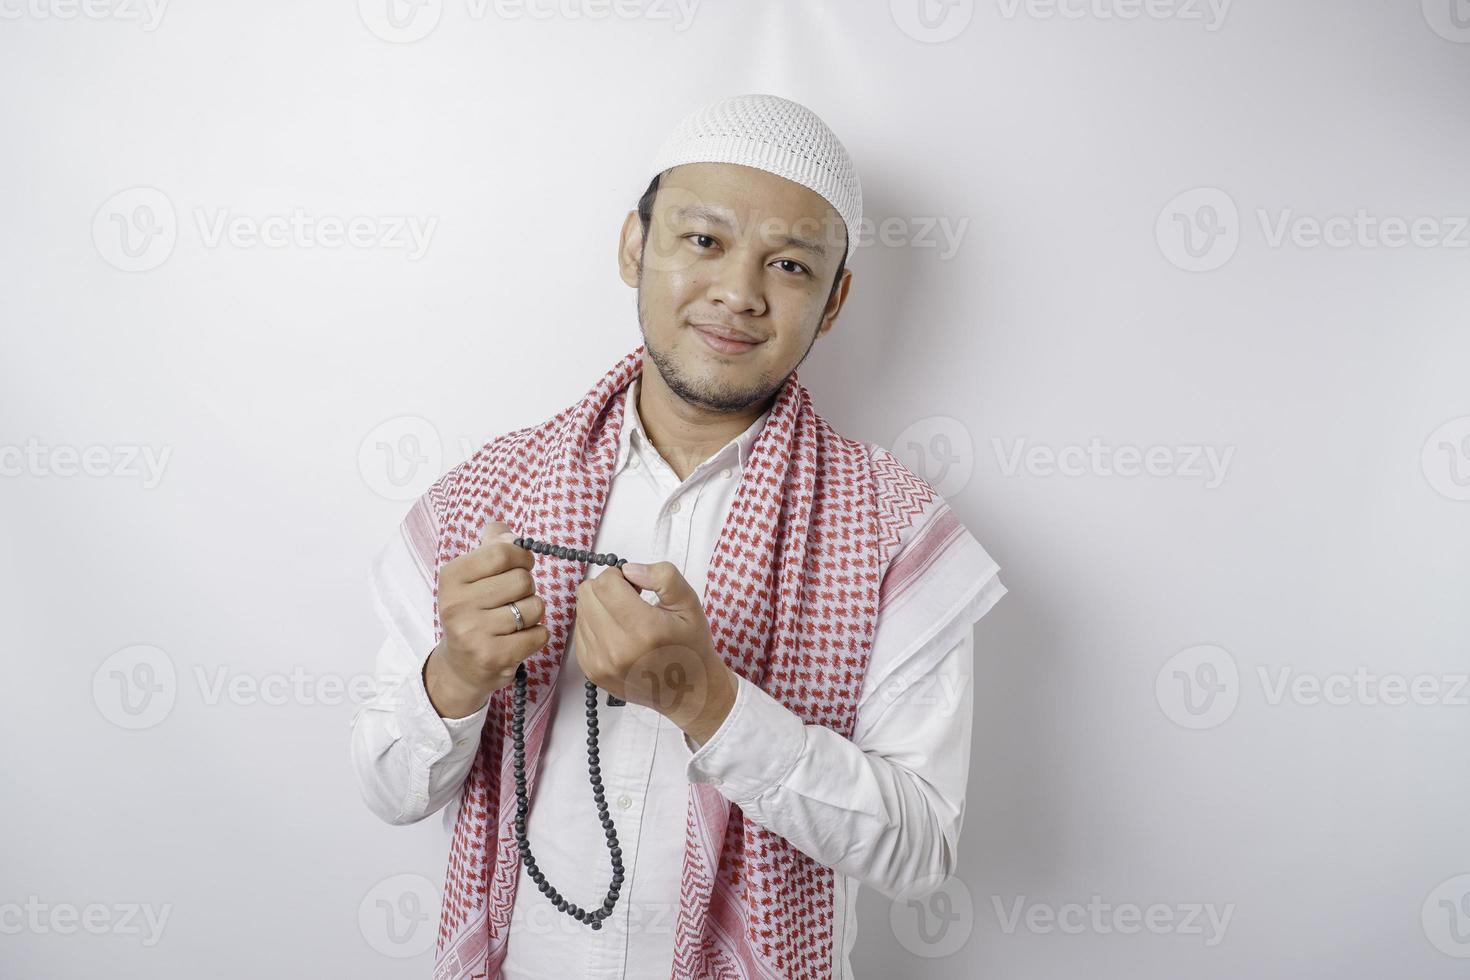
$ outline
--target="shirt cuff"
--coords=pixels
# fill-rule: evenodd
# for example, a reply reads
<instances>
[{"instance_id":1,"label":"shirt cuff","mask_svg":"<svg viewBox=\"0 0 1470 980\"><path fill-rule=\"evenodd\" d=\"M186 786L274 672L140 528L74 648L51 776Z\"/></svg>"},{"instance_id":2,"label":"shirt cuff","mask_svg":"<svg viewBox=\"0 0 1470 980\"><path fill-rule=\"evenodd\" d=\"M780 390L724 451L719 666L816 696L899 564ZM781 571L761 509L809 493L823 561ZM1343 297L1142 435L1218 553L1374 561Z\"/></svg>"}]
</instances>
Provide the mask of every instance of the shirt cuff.
<instances>
[{"instance_id":1,"label":"shirt cuff","mask_svg":"<svg viewBox=\"0 0 1470 980\"><path fill-rule=\"evenodd\" d=\"M455 749L472 750L477 744L484 724L488 716L488 701L474 714L460 718L439 718L453 743Z\"/></svg>"},{"instance_id":2,"label":"shirt cuff","mask_svg":"<svg viewBox=\"0 0 1470 980\"><path fill-rule=\"evenodd\" d=\"M685 735L686 745L694 752L686 766L689 782L707 784L719 790L725 797L738 804L752 801L781 784L795 767L805 749L806 727L799 717L737 672L737 694L730 712L710 739L701 746Z\"/></svg>"},{"instance_id":3,"label":"shirt cuff","mask_svg":"<svg viewBox=\"0 0 1470 980\"><path fill-rule=\"evenodd\" d=\"M438 713L427 694L422 667L405 679L399 692L400 706L398 717L400 732L412 741L414 757L425 767L472 754L477 750L480 732L488 715L488 700L476 713L457 719L443 718Z\"/></svg>"}]
</instances>

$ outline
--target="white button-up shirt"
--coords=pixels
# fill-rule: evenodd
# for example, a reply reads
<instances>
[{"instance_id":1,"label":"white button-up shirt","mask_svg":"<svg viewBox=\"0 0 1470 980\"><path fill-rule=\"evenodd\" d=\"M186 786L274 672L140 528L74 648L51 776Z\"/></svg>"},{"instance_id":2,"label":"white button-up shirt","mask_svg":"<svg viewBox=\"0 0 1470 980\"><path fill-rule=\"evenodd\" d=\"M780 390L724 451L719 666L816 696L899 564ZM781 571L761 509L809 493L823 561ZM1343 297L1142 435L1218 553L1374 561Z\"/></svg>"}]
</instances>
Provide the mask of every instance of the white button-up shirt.
<instances>
[{"instance_id":1,"label":"white button-up shirt","mask_svg":"<svg viewBox=\"0 0 1470 980\"><path fill-rule=\"evenodd\" d=\"M690 781L711 784L755 821L835 870L833 977L850 979L858 887L865 882L889 897L936 887L953 872L964 809L971 730L972 626L1006 591L983 548L966 539L992 571L950 608L910 609L905 623L924 622L923 635L897 635L880 614L851 740L802 719L741 676L732 712L707 743L699 747L661 714L637 704L599 705L601 775L623 855L625 882L613 914L597 932L554 909L522 869L502 972L506 980L666 980L671 974ZM434 645L432 584L401 532L380 553L373 567L374 598L389 635L378 655L379 695L359 707L353 719L352 756L364 800L384 821L404 825L444 807L444 829L451 832L460 788L476 753L488 708L461 719L439 718L424 690L422 667ZM594 550L646 563L670 561L702 596L709 562L756 437L769 417L769 411L681 481L649 441L637 413L637 378L630 386L614 471ZM529 812L527 834L539 868L567 900L588 909L600 906L610 877L609 859L587 776L584 678L570 636Z\"/></svg>"}]
</instances>

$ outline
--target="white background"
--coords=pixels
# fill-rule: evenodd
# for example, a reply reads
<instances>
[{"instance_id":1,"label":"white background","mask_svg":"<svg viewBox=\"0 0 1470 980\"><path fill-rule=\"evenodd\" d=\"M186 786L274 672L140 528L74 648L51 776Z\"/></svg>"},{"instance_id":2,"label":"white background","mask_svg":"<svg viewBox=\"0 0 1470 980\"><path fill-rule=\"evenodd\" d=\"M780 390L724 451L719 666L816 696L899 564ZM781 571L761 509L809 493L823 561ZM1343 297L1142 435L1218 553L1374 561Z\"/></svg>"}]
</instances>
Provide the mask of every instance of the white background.
<instances>
[{"instance_id":1,"label":"white background","mask_svg":"<svg viewBox=\"0 0 1470 980\"><path fill-rule=\"evenodd\" d=\"M1470 968L1470 692L1457 686L1470 666L1470 193L1470 6L1461 0L1250 2L913 3L483 4L436 0L390 23L381 4L263 2L70 9L57 0L0 0L0 432L6 806L0 819L0 972L7 977L427 977L446 842L437 816L403 829L380 824L359 799L346 754L352 702L339 687L369 672L379 640L365 570L418 490L485 440L565 408L638 341L633 294L616 275L616 238L660 138L693 106L730 93L773 92L812 106L851 150L869 217L846 310L800 370L822 413L846 435L888 444L939 487L999 564L1010 593L979 626L974 759L959 878L917 907L865 893L856 963L864 978L1457 978ZM311 222L366 217L367 244L330 247L321 236L274 247L210 235L220 217L250 228L298 210ZM433 226L422 255L398 245L395 215ZM1154 473L1117 472L1154 446ZM169 454L152 474L132 453ZM1230 915L1220 931L1191 905Z\"/></svg>"}]
</instances>

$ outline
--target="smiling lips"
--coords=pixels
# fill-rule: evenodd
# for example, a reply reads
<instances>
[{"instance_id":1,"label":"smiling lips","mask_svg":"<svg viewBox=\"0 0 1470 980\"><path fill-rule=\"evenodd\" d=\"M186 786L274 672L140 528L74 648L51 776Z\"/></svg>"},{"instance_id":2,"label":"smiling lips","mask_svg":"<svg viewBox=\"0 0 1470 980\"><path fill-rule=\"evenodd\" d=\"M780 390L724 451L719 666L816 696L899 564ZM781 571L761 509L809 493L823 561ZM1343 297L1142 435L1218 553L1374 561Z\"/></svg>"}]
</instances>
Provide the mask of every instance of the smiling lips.
<instances>
[{"instance_id":1,"label":"smiling lips","mask_svg":"<svg viewBox=\"0 0 1470 980\"><path fill-rule=\"evenodd\" d=\"M726 354L743 354L753 349L762 342L743 333L708 324L692 324L703 341L714 350Z\"/></svg>"}]
</instances>

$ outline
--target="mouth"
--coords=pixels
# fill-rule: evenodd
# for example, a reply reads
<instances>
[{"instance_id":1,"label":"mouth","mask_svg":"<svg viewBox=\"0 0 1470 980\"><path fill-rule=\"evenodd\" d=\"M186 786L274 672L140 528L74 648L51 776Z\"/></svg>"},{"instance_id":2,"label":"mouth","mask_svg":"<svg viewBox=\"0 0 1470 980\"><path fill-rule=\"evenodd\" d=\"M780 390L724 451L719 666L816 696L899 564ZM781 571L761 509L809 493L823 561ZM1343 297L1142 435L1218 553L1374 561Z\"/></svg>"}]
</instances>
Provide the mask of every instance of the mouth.
<instances>
[{"instance_id":1,"label":"mouth","mask_svg":"<svg viewBox=\"0 0 1470 980\"><path fill-rule=\"evenodd\" d=\"M730 355L737 355L746 353L758 346L762 341L738 332L707 324L691 324L706 345L720 353Z\"/></svg>"}]
</instances>

